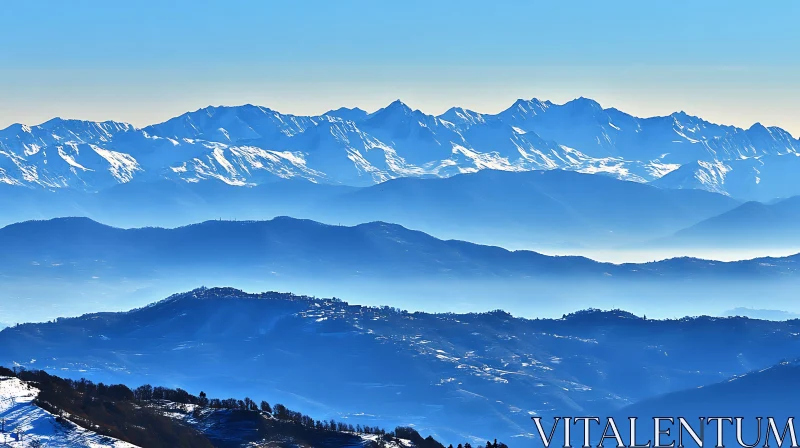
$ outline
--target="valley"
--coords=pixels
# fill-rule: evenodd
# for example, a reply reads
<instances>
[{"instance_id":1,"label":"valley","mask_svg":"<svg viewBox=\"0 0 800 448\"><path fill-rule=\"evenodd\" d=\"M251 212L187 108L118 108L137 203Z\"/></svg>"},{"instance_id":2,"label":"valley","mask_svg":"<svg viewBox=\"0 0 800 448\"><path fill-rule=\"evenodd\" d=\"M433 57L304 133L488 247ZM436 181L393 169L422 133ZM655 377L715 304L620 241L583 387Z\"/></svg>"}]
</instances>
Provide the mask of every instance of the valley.
<instances>
[{"instance_id":1,"label":"valley","mask_svg":"<svg viewBox=\"0 0 800 448\"><path fill-rule=\"evenodd\" d=\"M319 299L282 293L247 294L232 288L195 289L129 312L92 314L40 324L24 324L0 331L0 363L42 369L76 379L83 377L108 383L155 383L222 396L262 395L323 418L353 418L387 427L413 424L417 430L443 440L497 437L513 447L531 443L534 432L529 416L572 414L602 415L652 397L723 381L800 355L799 321L773 322L737 317L704 317L663 320L647 319L622 311L584 310L556 319L520 319L502 311L468 314L411 313L394 308L354 306L337 299Z\"/></svg>"}]
</instances>

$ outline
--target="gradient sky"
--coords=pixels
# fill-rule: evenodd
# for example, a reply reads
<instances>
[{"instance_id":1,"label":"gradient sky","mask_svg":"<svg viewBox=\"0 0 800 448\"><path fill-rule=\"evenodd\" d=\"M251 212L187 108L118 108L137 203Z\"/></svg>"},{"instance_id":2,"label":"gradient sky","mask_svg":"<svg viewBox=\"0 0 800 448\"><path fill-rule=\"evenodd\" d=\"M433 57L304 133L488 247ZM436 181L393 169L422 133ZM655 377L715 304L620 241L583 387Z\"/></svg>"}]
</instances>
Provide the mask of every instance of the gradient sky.
<instances>
[{"instance_id":1,"label":"gradient sky","mask_svg":"<svg viewBox=\"0 0 800 448\"><path fill-rule=\"evenodd\" d=\"M256 1L111 1L77 0L73 2L32 0L2 2L4 20L0 30L0 128L15 122L35 124L56 116L97 120L113 119L144 125L208 105L254 103L288 113L315 114L344 105L374 110L398 98L423 111L439 114L454 104L490 114L508 107L515 99L534 97L562 102L581 96L593 97L606 107L616 107L639 116L664 115L680 109L712 121L748 127L755 122L780 126L800 137L800 2L792 0L751 2L735 1L466 1L424 0Z\"/></svg>"}]
</instances>

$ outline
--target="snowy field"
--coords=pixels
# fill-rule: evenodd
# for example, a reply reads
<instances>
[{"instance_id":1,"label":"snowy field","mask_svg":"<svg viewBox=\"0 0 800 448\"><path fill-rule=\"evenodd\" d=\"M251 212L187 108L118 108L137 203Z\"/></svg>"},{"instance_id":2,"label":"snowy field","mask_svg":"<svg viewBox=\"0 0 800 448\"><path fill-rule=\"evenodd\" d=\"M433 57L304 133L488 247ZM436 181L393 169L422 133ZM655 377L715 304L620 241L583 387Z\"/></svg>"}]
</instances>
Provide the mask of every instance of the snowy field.
<instances>
[{"instance_id":1,"label":"snowy field","mask_svg":"<svg viewBox=\"0 0 800 448\"><path fill-rule=\"evenodd\" d=\"M0 446L16 448L51 447L78 448L76 447L99 448L111 447L116 448L136 448L135 445L97 434L70 423L63 424L56 421L56 416L33 404L39 390L16 378L0 377L0 424L3 430L0 434Z\"/></svg>"}]
</instances>

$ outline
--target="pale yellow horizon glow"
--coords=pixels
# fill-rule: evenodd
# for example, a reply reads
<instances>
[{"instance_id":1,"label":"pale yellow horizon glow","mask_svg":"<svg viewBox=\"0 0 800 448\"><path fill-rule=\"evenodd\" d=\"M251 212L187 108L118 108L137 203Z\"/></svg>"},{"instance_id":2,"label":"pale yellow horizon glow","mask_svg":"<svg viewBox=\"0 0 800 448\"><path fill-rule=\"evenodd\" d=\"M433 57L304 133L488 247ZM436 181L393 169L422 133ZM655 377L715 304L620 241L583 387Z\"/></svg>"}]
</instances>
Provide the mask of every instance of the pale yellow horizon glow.
<instances>
[{"instance_id":1,"label":"pale yellow horizon glow","mask_svg":"<svg viewBox=\"0 0 800 448\"><path fill-rule=\"evenodd\" d=\"M139 127L161 122L183 113L211 105L258 104L287 114L315 115L340 107L359 107L371 113L397 99L426 113L437 115L456 105L483 113L497 113L511 106L514 100L536 98L562 103L581 96L595 99L605 108L613 107L638 117L662 116L682 110L712 122L747 128L757 122L785 129L797 138L800 134L800 76L796 71L718 67L542 67L538 70L509 67L405 67L395 68L333 67L310 73L298 67L263 76L251 73L228 76L187 77L185 73L144 72L140 73L97 72L93 73L6 73L7 82L0 84L0 129L15 123L35 125L56 117L101 121L112 120L127 122Z\"/></svg>"}]
</instances>

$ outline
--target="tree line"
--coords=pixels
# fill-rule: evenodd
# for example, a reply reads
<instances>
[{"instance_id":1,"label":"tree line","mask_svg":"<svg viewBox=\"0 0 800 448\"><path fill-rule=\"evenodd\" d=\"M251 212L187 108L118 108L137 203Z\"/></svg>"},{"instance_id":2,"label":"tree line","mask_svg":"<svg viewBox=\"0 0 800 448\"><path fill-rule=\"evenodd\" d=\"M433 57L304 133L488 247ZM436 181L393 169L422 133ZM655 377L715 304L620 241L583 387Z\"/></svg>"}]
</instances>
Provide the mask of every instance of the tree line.
<instances>
[{"instance_id":1,"label":"tree line","mask_svg":"<svg viewBox=\"0 0 800 448\"><path fill-rule=\"evenodd\" d=\"M128 407L124 404L168 402L195 407L192 411L198 417L203 410L228 410L254 413L312 431L321 431L357 434L378 435L377 447L385 446L386 442L399 439L411 440L417 448L446 448L431 436L424 438L413 428L401 426L389 431L377 426L348 423L332 419L320 420L290 409L280 403L272 405L265 400L226 398L210 398L202 390L197 396L181 388L171 388L146 384L133 389L123 384L113 384L95 383L84 378L77 380L60 378L38 370L27 370L17 367L12 370L0 366L0 376L12 376L35 384L41 390L36 404L57 415L68 412L71 419L77 419L76 423L94 423L103 434L129 441L135 444L155 447L165 445L137 437L132 439L127 427L136 427L133 421L125 421L126 418L142 420L142 412L133 412L138 406ZM162 419L150 416L148 422L176 433L167 439L177 443L170 446L210 446L196 438L197 434L178 424L168 425ZM507 448L506 444L495 442L486 442L485 448ZM465 444L458 444L457 448L484 448L484 445Z\"/></svg>"}]
</instances>

